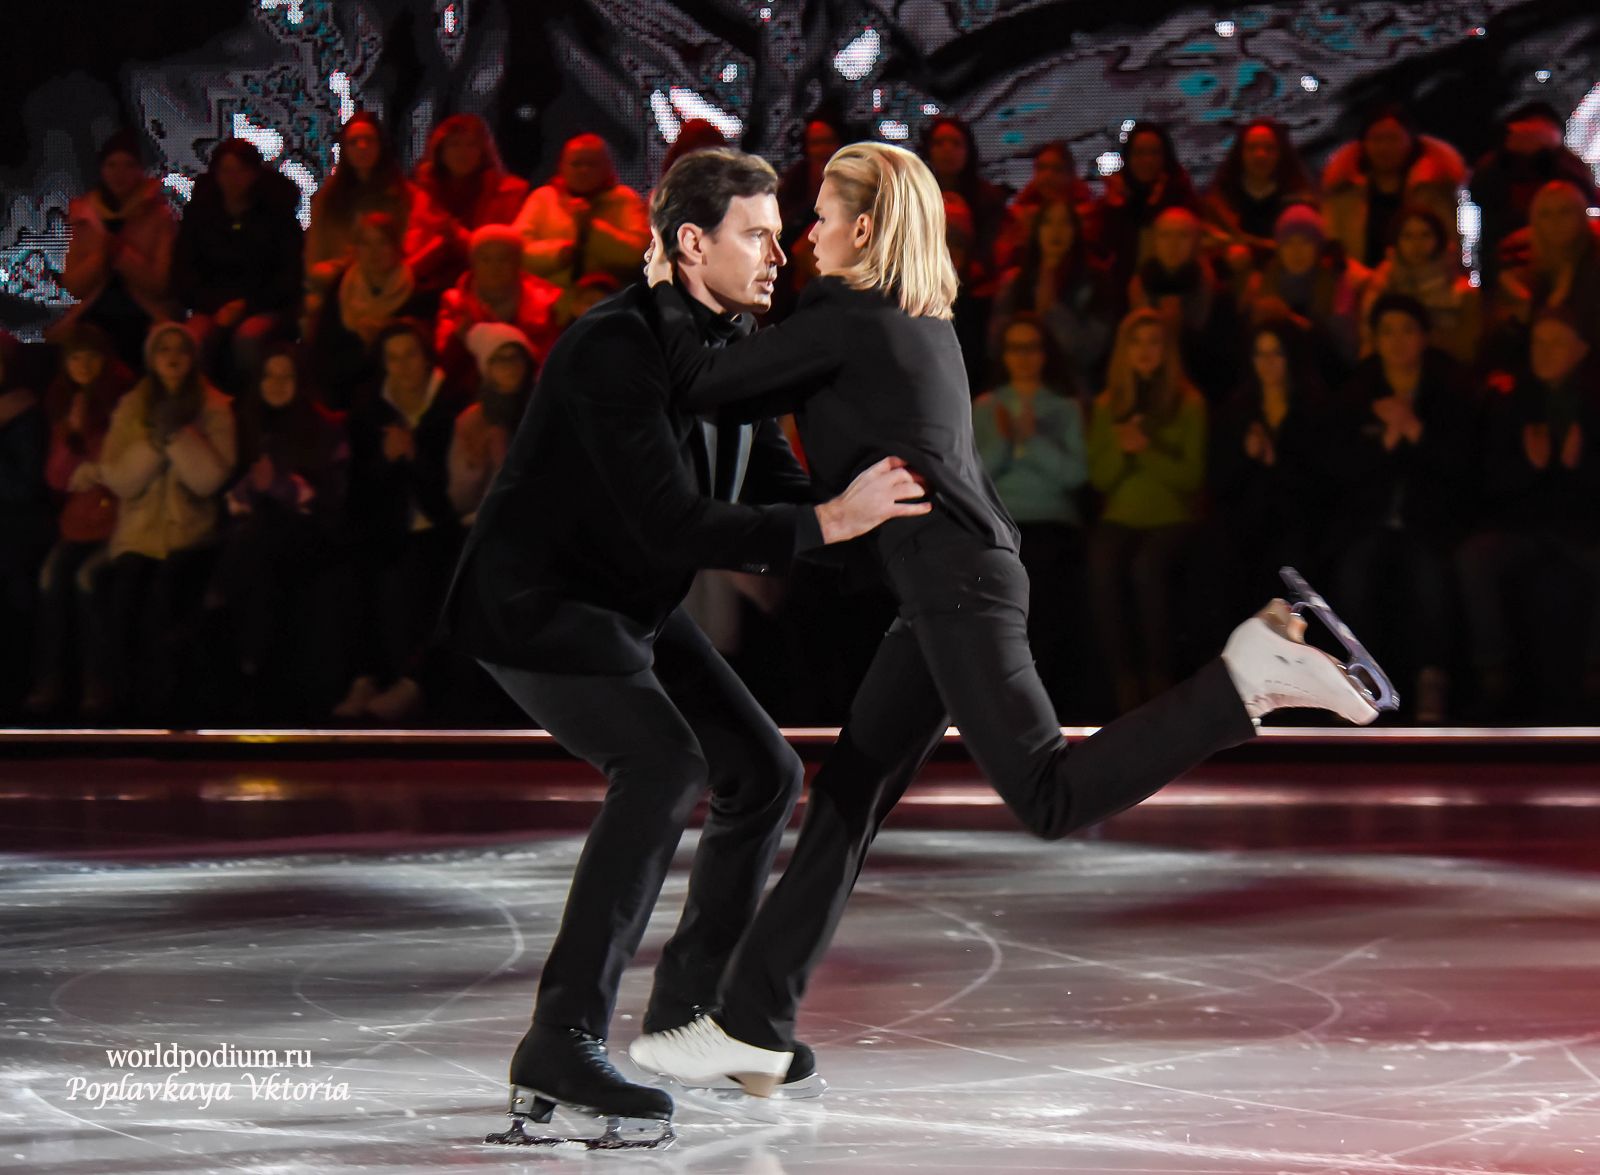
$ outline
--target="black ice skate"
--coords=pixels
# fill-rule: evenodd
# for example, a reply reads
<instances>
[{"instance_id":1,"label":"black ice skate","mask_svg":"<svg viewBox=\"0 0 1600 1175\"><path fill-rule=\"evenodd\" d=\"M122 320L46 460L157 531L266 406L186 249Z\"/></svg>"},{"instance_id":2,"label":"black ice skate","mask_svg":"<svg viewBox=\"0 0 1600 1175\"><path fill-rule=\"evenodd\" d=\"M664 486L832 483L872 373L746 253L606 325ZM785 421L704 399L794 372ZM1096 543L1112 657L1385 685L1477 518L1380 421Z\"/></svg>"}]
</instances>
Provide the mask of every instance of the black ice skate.
<instances>
[{"instance_id":1,"label":"black ice skate","mask_svg":"<svg viewBox=\"0 0 1600 1175\"><path fill-rule=\"evenodd\" d=\"M1398 710L1400 698L1390 679L1348 626L1293 567L1280 568L1280 576L1296 598L1290 609L1296 616L1308 612L1316 616L1346 650L1342 662L1346 672L1367 694L1374 708L1380 712Z\"/></svg>"},{"instance_id":2,"label":"black ice skate","mask_svg":"<svg viewBox=\"0 0 1600 1175\"><path fill-rule=\"evenodd\" d=\"M658 1148L670 1145L675 1136L671 1124L673 1099L661 1090L627 1081L608 1060L603 1040L578 1029L547 1027L535 1024L525 1034L512 1061L509 1113L513 1121L509 1130L485 1136L485 1143L505 1145L580 1145L592 1150ZM554 1123L557 1109L566 1117L584 1118L593 1129L566 1130ZM549 1130L529 1132L529 1123Z\"/></svg>"}]
</instances>

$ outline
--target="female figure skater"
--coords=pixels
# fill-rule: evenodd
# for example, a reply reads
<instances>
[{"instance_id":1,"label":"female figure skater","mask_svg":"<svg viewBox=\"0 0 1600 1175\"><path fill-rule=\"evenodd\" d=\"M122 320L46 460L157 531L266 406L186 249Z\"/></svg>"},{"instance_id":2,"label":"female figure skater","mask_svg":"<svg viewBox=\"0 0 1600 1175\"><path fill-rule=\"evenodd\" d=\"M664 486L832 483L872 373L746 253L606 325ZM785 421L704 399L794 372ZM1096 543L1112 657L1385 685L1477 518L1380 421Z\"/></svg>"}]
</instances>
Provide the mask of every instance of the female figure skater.
<instances>
[{"instance_id":1,"label":"female figure skater","mask_svg":"<svg viewBox=\"0 0 1600 1175\"><path fill-rule=\"evenodd\" d=\"M820 271L789 320L720 349L704 348L658 238L648 267L674 387L694 411L752 417L795 411L817 493L831 494L884 454L903 458L923 479L934 509L924 516L892 520L853 544L855 560L884 579L900 606L851 707L848 723L815 781L793 860L745 934L724 975L719 1008L678 1029L638 1037L629 1052L640 1066L698 1086L732 1077L752 1094L769 1095L788 1069L796 1013L810 973L824 953L877 830L953 720L978 767L1031 833L1050 840L1096 823L1144 799L1205 758L1252 737L1258 717L1281 707L1322 707L1361 725L1376 719L1380 702L1336 660L1302 642L1304 624L1281 599L1235 629L1223 653L1189 679L1069 748L1026 642L1028 581L1018 557L1018 531L994 492L975 447L966 371L950 318L958 284L945 247L944 206L936 180L917 156L894 146L864 142L842 148L827 165L811 234Z\"/></svg>"}]
</instances>

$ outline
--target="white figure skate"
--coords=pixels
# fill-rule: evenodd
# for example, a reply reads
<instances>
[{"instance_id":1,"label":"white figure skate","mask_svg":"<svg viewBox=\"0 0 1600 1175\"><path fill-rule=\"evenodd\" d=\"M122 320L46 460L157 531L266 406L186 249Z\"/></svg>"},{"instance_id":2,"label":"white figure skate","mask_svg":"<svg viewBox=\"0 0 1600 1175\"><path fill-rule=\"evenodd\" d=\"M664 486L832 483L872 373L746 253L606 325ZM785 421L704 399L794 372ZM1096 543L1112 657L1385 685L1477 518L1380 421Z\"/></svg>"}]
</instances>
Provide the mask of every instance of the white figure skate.
<instances>
[{"instance_id":1,"label":"white figure skate","mask_svg":"<svg viewBox=\"0 0 1600 1175\"><path fill-rule=\"evenodd\" d=\"M732 1081L748 1093L760 1098L770 1098L784 1080L793 1056L792 1052L762 1049L731 1038L712 1018L703 1014L681 1028L639 1036L629 1047L629 1057L646 1072L664 1075L686 1086L711 1088Z\"/></svg>"},{"instance_id":2,"label":"white figure skate","mask_svg":"<svg viewBox=\"0 0 1600 1175\"><path fill-rule=\"evenodd\" d=\"M1254 617L1235 628L1223 652L1224 661L1249 715L1256 720L1279 708L1310 708L1328 710L1359 726L1372 723L1382 711L1395 709L1400 701L1387 676L1346 625L1293 568L1283 568L1281 574L1298 599L1294 605L1276 599ZM1345 648L1348 665L1304 642L1306 623L1303 613L1308 611L1322 621Z\"/></svg>"}]
</instances>

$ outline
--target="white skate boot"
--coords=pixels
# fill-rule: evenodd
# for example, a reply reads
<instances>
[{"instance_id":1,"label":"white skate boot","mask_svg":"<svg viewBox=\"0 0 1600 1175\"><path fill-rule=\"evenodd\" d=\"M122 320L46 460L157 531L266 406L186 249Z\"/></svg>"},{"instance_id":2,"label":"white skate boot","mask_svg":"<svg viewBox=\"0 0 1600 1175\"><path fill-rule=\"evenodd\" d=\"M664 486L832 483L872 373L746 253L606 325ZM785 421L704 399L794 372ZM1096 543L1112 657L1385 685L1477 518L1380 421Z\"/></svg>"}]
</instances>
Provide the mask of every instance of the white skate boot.
<instances>
[{"instance_id":1,"label":"white skate boot","mask_svg":"<svg viewBox=\"0 0 1600 1175\"><path fill-rule=\"evenodd\" d=\"M730 1079L755 1097L770 1097L788 1073L793 1052L763 1049L731 1038L710 1016L702 1015L681 1028L640 1036L630 1045L629 1054L633 1061L646 1071L667 1076L687 1086L713 1087Z\"/></svg>"},{"instance_id":2,"label":"white skate boot","mask_svg":"<svg viewBox=\"0 0 1600 1175\"><path fill-rule=\"evenodd\" d=\"M1372 723L1382 711L1396 709L1399 699L1385 673L1323 599L1291 568L1282 569L1283 578L1300 598L1293 607L1281 599L1272 601L1265 609L1233 630L1222 657L1250 717L1257 719L1278 708L1313 708L1331 711L1360 726ZM1301 611L1310 611L1321 619L1346 648L1349 666L1304 643L1306 624Z\"/></svg>"}]
</instances>

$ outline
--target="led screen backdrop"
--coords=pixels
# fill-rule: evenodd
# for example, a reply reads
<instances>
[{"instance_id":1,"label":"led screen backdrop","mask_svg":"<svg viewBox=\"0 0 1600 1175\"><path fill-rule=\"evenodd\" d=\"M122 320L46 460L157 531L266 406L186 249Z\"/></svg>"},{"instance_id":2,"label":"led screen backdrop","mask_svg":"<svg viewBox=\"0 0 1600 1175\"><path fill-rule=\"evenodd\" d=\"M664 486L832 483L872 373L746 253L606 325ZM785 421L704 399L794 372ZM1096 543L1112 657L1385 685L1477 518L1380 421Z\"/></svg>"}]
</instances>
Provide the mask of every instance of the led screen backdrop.
<instances>
[{"instance_id":1,"label":"led screen backdrop","mask_svg":"<svg viewBox=\"0 0 1600 1175\"><path fill-rule=\"evenodd\" d=\"M331 144L342 119L359 105L382 112L410 161L436 119L455 110L484 113L496 128L511 167L540 181L570 133L595 129L611 140L625 181L647 189L682 119L701 116L780 164L795 157L803 115L828 99L868 134L914 143L931 113L953 111L973 122L991 179L1020 185L1032 147L1064 137L1091 175L1117 167L1120 128L1135 117L1172 124L1185 161L1203 182L1244 119L1269 114L1288 124L1315 160L1348 134L1354 111L1378 97L1407 100L1425 129L1454 140L1470 157L1487 146L1495 114L1519 98L1542 97L1573 117L1568 142L1600 161L1600 9L1590 0L1492 0L1486 3L1261 4L1234 8L1125 0L324 0L207 0L203 3L12 2L5 5L9 62L0 89L9 118L0 121L0 323L33 336L66 302L56 280L65 253L67 199L90 181L98 141L123 122L141 127L174 199L181 201L215 141L245 134L309 196L331 167Z\"/></svg>"}]
</instances>

